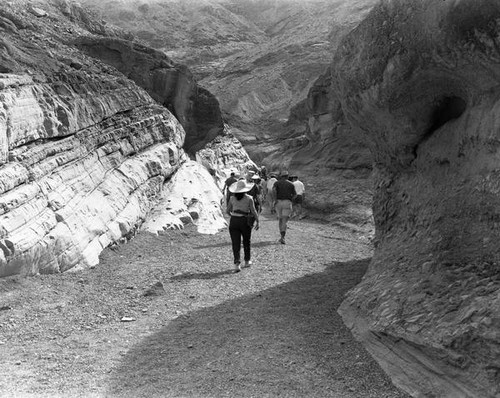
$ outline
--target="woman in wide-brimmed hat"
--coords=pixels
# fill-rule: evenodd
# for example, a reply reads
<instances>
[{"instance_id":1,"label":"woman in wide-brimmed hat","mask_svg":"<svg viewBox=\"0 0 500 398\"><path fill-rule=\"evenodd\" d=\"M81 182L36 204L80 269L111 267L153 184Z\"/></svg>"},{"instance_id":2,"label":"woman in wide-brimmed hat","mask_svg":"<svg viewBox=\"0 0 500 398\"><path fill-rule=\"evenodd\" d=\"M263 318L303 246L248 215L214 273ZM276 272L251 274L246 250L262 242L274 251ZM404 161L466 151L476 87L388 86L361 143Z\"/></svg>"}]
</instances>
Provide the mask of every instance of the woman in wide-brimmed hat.
<instances>
[{"instance_id":1,"label":"woman in wide-brimmed hat","mask_svg":"<svg viewBox=\"0 0 500 398\"><path fill-rule=\"evenodd\" d=\"M259 227L259 221L253 198L247 194L253 187L254 183L248 183L243 179L234 183L229 187L229 191L234 194L230 198L227 208L227 212L230 216L229 231L232 243L235 272L241 271L241 261L240 257L241 243L243 241L245 268L251 265L251 233L254 223L256 231Z\"/></svg>"}]
</instances>

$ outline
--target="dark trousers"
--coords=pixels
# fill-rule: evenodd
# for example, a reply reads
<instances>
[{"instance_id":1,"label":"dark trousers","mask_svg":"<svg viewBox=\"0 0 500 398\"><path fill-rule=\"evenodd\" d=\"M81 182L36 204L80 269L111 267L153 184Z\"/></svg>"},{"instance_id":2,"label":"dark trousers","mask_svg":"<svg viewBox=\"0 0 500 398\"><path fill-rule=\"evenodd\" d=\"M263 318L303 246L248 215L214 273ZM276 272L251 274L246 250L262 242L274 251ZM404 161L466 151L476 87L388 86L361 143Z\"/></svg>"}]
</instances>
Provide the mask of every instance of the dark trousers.
<instances>
[{"instance_id":1,"label":"dark trousers","mask_svg":"<svg viewBox=\"0 0 500 398\"><path fill-rule=\"evenodd\" d=\"M229 226L229 231L231 239L234 258L234 263L239 263L240 260L241 241L243 237L244 261L250 261L250 248L251 232L252 228L248 225L246 216L239 217L235 216L231 216Z\"/></svg>"}]
</instances>

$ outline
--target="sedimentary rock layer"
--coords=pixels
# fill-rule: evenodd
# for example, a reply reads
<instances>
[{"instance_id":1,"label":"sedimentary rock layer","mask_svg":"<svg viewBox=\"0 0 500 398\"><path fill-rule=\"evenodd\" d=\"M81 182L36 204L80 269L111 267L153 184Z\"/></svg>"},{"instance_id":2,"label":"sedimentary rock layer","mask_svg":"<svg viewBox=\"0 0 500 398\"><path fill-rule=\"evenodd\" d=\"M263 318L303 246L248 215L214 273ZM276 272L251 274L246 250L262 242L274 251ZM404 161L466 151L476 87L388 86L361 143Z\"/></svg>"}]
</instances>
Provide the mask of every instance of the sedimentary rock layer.
<instances>
[{"instance_id":1,"label":"sedimentary rock layer","mask_svg":"<svg viewBox=\"0 0 500 398\"><path fill-rule=\"evenodd\" d=\"M0 5L0 152L0 276L64 271L74 267L96 265L100 251L109 244L132 234L156 202L165 180L173 174L187 158L183 150L185 132L177 119L164 107L159 105L148 93L115 69L81 53L72 43L76 36L89 36L96 26L82 9L61 0L53 3L38 2L36 11L29 2L20 0ZM103 27L99 33L107 34Z\"/></svg>"},{"instance_id":2,"label":"sedimentary rock layer","mask_svg":"<svg viewBox=\"0 0 500 398\"><path fill-rule=\"evenodd\" d=\"M67 75L65 84L58 80L56 87L65 94L56 94L53 84L33 83L28 76L0 75L4 88L0 93L3 108L0 112L0 129L4 134L2 138L3 164L0 168L0 249L0 276L19 273L61 272L77 265L95 265L103 248L134 230L144 218L162 188L164 179L172 174L183 160L183 129L169 112L152 101L145 92L135 87L116 87L106 90L105 86L100 86L99 93L85 89L80 85L81 95L72 90Z\"/></svg>"},{"instance_id":3,"label":"sedimentary rock layer","mask_svg":"<svg viewBox=\"0 0 500 398\"><path fill-rule=\"evenodd\" d=\"M223 132L224 127L218 101L210 92L197 85L190 71L184 66L176 64L167 57L164 53L123 39L107 37L88 37L77 39L76 45L85 52L116 68L147 91L156 101L165 106L173 113L183 126L186 132L184 148L189 152L194 153L210 141Z\"/></svg>"},{"instance_id":4,"label":"sedimentary rock layer","mask_svg":"<svg viewBox=\"0 0 500 398\"><path fill-rule=\"evenodd\" d=\"M428 0L386 0L381 3L358 28L342 42L332 67L335 74L344 114L368 142L374 156L376 180L374 206L376 229L376 251L369 270L360 285L350 292L340 310L346 322L398 385L417 397L496 397L500 395L500 255L499 242L500 76L500 2L488 0L432 1Z\"/></svg>"}]
</instances>

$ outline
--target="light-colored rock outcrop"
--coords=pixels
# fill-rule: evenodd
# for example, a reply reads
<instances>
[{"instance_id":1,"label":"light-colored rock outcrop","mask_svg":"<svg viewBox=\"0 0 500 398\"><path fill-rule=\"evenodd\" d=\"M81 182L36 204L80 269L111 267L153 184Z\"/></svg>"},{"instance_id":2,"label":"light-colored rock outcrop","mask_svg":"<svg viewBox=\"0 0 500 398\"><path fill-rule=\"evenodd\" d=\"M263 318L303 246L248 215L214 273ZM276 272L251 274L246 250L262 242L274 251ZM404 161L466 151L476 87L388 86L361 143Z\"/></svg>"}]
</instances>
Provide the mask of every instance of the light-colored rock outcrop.
<instances>
[{"instance_id":1,"label":"light-colored rock outcrop","mask_svg":"<svg viewBox=\"0 0 500 398\"><path fill-rule=\"evenodd\" d=\"M0 276L20 273L61 272L76 266L95 265L103 248L135 230L155 202L165 178L173 174L185 157L182 147L184 132L177 120L165 109L157 105L145 92L134 85L121 83L108 87L113 81L109 79L99 81L95 75L92 80L78 81L75 76L65 75L63 81L59 80L48 83L36 83L28 76L0 75L3 88L0 93L3 108L0 112L1 149L0 220L1 235L0 248ZM72 88L71 83L79 83L77 92Z\"/></svg>"},{"instance_id":2,"label":"light-colored rock outcrop","mask_svg":"<svg viewBox=\"0 0 500 398\"><path fill-rule=\"evenodd\" d=\"M241 176L245 176L248 170L258 171L258 167L249 156L239 140L235 138L228 126L226 125L225 134L217 137L206 145L204 148L196 153L196 160L208 170L215 180L220 189L223 189L225 181L230 175L232 171Z\"/></svg>"},{"instance_id":3,"label":"light-colored rock outcrop","mask_svg":"<svg viewBox=\"0 0 500 398\"><path fill-rule=\"evenodd\" d=\"M376 251L368 272L358 286L349 293L340 310L345 321L398 385L416 397L500 397L500 297L499 202L500 28L500 2L485 0L432 1L428 0L384 0L340 46L333 67L344 114L371 147L375 164L374 216L376 224Z\"/></svg>"},{"instance_id":4,"label":"light-colored rock outcrop","mask_svg":"<svg viewBox=\"0 0 500 398\"><path fill-rule=\"evenodd\" d=\"M107 33L102 24L96 23L81 8L63 1L36 3L41 12L34 14L29 2L21 1L0 4L0 72L0 122L0 276L57 272L97 264L100 252L110 243L125 239L134 233L160 198L164 184L187 159L183 149L185 131L177 119L164 107L158 104L147 92L114 68L85 55L74 46L75 36L89 37L90 32ZM174 101L178 91L171 96ZM181 102L187 98L179 96Z\"/></svg>"},{"instance_id":5,"label":"light-colored rock outcrop","mask_svg":"<svg viewBox=\"0 0 500 398\"><path fill-rule=\"evenodd\" d=\"M196 225L198 232L203 233L213 234L219 231L227 225L221 209L222 192L207 169L199 163L194 161L189 161L184 163L171 179L165 184L163 195L153 211L149 214L148 218L141 228L142 230L156 234L160 234L169 229L182 229L185 225L192 224Z\"/></svg>"}]
</instances>

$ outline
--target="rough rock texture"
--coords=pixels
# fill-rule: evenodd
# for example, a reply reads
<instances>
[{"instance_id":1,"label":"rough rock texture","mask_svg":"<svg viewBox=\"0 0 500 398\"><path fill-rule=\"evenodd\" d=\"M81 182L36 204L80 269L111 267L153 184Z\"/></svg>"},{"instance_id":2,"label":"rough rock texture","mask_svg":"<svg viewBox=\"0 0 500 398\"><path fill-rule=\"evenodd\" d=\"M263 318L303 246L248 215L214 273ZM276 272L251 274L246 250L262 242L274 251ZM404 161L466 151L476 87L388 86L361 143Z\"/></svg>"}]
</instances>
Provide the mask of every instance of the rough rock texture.
<instances>
[{"instance_id":1,"label":"rough rock texture","mask_svg":"<svg viewBox=\"0 0 500 398\"><path fill-rule=\"evenodd\" d=\"M199 233L215 234L227 225L221 209L222 192L209 172L203 165L194 161L188 161L183 164L175 174L165 185L162 196L158 204L140 229L157 234L161 234L170 229L183 229L186 224L195 224Z\"/></svg>"},{"instance_id":2,"label":"rough rock texture","mask_svg":"<svg viewBox=\"0 0 500 398\"><path fill-rule=\"evenodd\" d=\"M97 36L78 39L76 45L90 55L116 68L147 91L151 96L161 104L167 107L181 123L186 132L184 148L193 154L207 143L223 132L224 127L218 101L210 92L197 85L190 71L184 66L176 64L169 59L164 53L123 39Z\"/></svg>"},{"instance_id":3,"label":"rough rock texture","mask_svg":"<svg viewBox=\"0 0 500 398\"><path fill-rule=\"evenodd\" d=\"M428 0L385 0L341 44L332 67L336 74L343 112L372 148L375 165L374 217L376 224L376 251L369 270L360 285L351 291L340 309L345 321L397 384L415 397L500 397L500 264L499 235L500 65L500 2L491 0L432 1Z\"/></svg>"},{"instance_id":4,"label":"rough rock texture","mask_svg":"<svg viewBox=\"0 0 500 398\"><path fill-rule=\"evenodd\" d=\"M258 170L257 166L249 156L239 140L235 138L230 128L226 125L225 134L217 137L209 143L201 150L196 153L196 160L206 168L215 179L218 186L222 191L226 179L230 176L231 172L235 172L239 175L245 176L248 170Z\"/></svg>"},{"instance_id":5,"label":"rough rock texture","mask_svg":"<svg viewBox=\"0 0 500 398\"><path fill-rule=\"evenodd\" d=\"M336 79L329 68L313 85L305 99L291 110L289 119L280 135L280 139L276 144L265 147L262 143L255 144L260 150L260 157L255 160L266 165L272 171L286 169L299 176L306 184L307 207L310 212L315 213L322 218L333 222L348 223L351 227L362 228L368 235L373 235L372 202L372 156L365 139L354 132L344 115L340 102L337 87L333 83Z\"/></svg>"},{"instance_id":6,"label":"rough rock texture","mask_svg":"<svg viewBox=\"0 0 500 398\"><path fill-rule=\"evenodd\" d=\"M38 11L33 14L30 3L19 1L0 4L1 28L0 64L3 71L0 75L0 246L0 275L61 272L77 266L95 265L102 249L112 242L127 236L135 230L155 202L166 178L172 175L186 158L183 149L184 129L169 111L155 102L147 93L114 69L81 54L76 48L66 44L77 34L90 34L83 26L74 23L57 8L45 2L36 2Z\"/></svg>"},{"instance_id":7,"label":"rough rock texture","mask_svg":"<svg viewBox=\"0 0 500 398\"><path fill-rule=\"evenodd\" d=\"M337 89L332 83L332 77L330 67L314 84L305 99L291 110L286 132L282 135L283 141L281 145L289 159L287 167L300 170L308 173L319 172L324 173L341 170L356 171L365 176L370 174L372 167L372 157L369 149L362 137L353 133L350 125L345 119L338 96ZM283 153L271 153L262 160L272 166L282 161Z\"/></svg>"}]
</instances>

